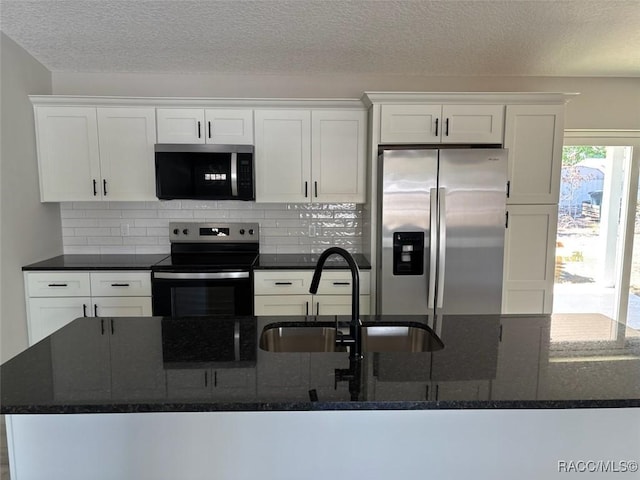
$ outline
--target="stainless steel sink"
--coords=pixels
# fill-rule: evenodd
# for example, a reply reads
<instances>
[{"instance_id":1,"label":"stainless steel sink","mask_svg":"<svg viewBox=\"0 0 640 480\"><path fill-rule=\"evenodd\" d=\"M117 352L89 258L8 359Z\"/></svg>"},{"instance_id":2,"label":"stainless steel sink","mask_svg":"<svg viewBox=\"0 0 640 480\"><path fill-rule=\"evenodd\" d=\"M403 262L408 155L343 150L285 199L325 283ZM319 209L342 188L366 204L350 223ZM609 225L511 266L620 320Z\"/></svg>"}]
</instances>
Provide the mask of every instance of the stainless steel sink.
<instances>
[{"instance_id":1,"label":"stainless steel sink","mask_svg":"<svg viewBox=\"0 0 640 480\"><path fill-rule=\"evenodd\" d=\"M262 350L273 352L346 352L346 347L340 344L341 337L348 335L348 327L336 329L335 323L329 322L277 322L265 326L260 337L259 345ZM428 326L415 322L363 322L362 329L362 352L427 352L436 351L444 348L442 341Z\"/></svg>"}]
</instances>

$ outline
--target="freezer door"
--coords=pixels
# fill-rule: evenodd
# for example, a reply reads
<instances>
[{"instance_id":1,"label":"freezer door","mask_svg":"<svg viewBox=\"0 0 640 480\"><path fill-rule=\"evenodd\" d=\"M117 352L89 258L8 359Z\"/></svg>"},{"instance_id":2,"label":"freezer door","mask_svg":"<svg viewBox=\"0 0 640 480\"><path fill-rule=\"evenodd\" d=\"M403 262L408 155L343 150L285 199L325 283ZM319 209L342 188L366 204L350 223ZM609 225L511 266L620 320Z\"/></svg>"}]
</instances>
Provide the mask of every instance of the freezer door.
<instances>
[{"instance_id":1,"label":"freezer door","mask_svg":"<svg viewBox=\"0 0 640 480\"><path fill-rule=\"evenodd\" d=\"M438 200L439 204L439 233L438 272L436 314L497 314L501 312L504 241L506 213L507 151L503 149L453 149L440 151Z\"/></svg>"},{"instance_id":2,"label":"freezer door","mask_svg":"<svg viewBox=\"0 0 640 480\"><path fill-rule=\"evenodd\" d=\"M430 248L436 238L434 229L436 217L432 213L436 210L438 151L434 150L385 150L379 158L379 172L381 199L379 276L378 287L379 312L383 314L416 314L425 315L432 312L435 304L435 248Z\"/></svg>"}]
</instances>

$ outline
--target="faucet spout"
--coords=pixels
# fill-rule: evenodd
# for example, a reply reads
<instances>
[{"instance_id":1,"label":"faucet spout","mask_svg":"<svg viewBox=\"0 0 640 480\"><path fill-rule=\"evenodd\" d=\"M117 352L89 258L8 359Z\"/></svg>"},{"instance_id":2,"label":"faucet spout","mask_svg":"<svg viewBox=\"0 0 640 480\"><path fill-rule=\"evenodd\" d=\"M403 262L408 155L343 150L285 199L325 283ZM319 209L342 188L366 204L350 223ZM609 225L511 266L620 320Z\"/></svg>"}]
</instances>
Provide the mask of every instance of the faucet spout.
<instances>
[{"instance_id":1,"label":"faucet spout","mask_svg":"<svg viewBox=\"0 0 640 480\"><path fill-rule=\"evenodd\" d=\"M316 295L318 288L323 268L326 261L330 256L336 254L344 258L348 265L351 272L352 282L352 305L351 314L350 333L353 343L352 347L350 351L350 357L361 357L361 322L359 316L359 270L355 261L349 252L339 247L330 247L321 254L316 265L313 276L309 292Z\"/></svg>"}]
</instances>

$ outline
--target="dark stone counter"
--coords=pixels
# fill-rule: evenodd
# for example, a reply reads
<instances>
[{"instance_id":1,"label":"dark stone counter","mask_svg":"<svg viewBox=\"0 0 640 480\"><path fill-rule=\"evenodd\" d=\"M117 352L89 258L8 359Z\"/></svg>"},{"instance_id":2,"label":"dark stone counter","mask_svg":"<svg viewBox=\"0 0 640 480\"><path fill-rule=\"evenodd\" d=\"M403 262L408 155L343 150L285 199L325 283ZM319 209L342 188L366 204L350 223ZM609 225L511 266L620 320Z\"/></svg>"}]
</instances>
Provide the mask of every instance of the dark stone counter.
<instances>
[{"instance_id":1,"label":"dark stone counter","mask_svg":"<svg viewBox=\"0 0 640 480\"><path fill-rule=\"evenodd\" d=\"M80 318L0 366L1 391L0 401L2 414L143 412L449 409L547 409L640 407L640 332L611 322L606 328L607 336L586 341L567 337L553 338L551 316L445 316L433 327L444 343L443 350L421 353L367 353L355 366L346 353L271 353L258 348L258 338L265 325L286 320L301 322L335 321L333 317L164 318L160 317L119 318ZM362 320L427 322L427 317L371 317Z\"/></svg>"},{"instance_id":2,"label":"dark stone counter","mask_svg":"<svg viewBox=\"0 0 640 480\"><path fill-rule=\"evenodd\" d=\"M63 270L150 270L152 266L167 257L169 254L115 254L111 255L61 255L39 262L34 263L23 267L22 271L40 271Z\"/></svg>"}]
</instances>

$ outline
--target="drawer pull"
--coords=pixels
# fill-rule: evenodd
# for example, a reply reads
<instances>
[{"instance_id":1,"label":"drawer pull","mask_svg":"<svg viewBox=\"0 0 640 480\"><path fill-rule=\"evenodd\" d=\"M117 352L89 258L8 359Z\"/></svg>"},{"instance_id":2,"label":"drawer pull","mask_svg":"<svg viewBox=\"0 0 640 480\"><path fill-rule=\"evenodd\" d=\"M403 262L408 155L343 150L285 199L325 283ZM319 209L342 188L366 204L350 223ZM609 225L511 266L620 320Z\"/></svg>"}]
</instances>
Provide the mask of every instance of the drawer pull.
<instances>
[{"instance_id":1,"label":"drawer pull","mask_svg":"<svg viewBox=\"0 0 640 480\"><path fill-rule=\"evenodd\" d=\"M275 282L275 285L292 285L292 282Z\"/></svg>"},{"instance_id":2,"label":"drawer pull","mask_svg":"<svg viewBox=\"0 0 640 480\"><path fill-rule=\"evenodd\" d=\"M111 286L114 287L128 287L131 285L128 283L112 283Z\"/></svg>"},{"instance_id":3,"label":"drawer pull","mask_svg":"<svg viewBox=\"0 0 640 480\"><path fill-rule=\"evenodd\" d=\"M350 282L333 282L333 285L342 286L346 286L350 285Z\"/></svg>"},{"instance_id":4,"label":"drawer pull","mask_svg":"<svg viewBox=\"0 0 640 480\"><path fill-rule=\"evenodd\" d=\"M47 285L50 287L66 287L69 285L65 283L52 283Z\"/></svg>"}]
</instances>

